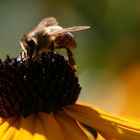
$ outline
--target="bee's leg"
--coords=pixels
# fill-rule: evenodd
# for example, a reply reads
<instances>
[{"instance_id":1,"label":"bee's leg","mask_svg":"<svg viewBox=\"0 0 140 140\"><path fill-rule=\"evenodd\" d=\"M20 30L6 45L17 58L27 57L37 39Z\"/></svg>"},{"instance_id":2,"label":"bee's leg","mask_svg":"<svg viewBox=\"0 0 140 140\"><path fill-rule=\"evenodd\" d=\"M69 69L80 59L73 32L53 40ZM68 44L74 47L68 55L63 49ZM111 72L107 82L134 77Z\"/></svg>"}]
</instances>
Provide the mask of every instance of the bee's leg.
<instances>
[{"instance_id":1,"label":"bee's leg","mask_svg":"<svg viewBox=\"0 0 140 140\"><path fill-rule=\"evenodd\" d=\"M54 52L55 46L55 45L53 41L52 41L49 47L48 48L48 52L51 52L49 54L53 61Z\"/></svg>"},{"instance_id":2,"label":"bee's leg","mask_svg":"<svg viewBox=\"0 0 140 140\"><path fill-rule=\"evenodd\" d=\"M77 71L77 68L74 57L73 58L73 54L69 48L66 48L66 49L68 56L68 60L72 67L73 67L74 71Z\"/></svg>"},{"instance_id":3,"label":"bee's leg","mask_svg":"<svg viewBox=\"0 0 140 140\"><path fill-rule=\"evenodd\" d=\"M25 59L26 55L25 56L25 51L23 49L20 51L20 55L21 59Z\"/></svg>"},{"instance_id":4,"label":"bee's leg","mask_svg":"<svg viewBox=\"0 0 140 140\"><path fill-rule=\"evenodd\" d=\"M23 51L25 50L21 49L20 53L20 57L23 58Z\"/></svg>"},{"instance_id":5,"label":"bee's leg","mask_svg":"<svg viewBox=\"0 0 140 140\"><path fill-rule=\"evenodd\" d=\"M38 60L39 53L39 49L40 48L36 47L36 57Z\"/></svg>"},{"instance_id":6,"label":"bee's leg","mask_svg":"<svg viewBox=\"0 0 140 140\"><path fill-rule=\"evenodd\" d=\"M64 46L56 46L56 49L62 49L60 48L66 49L68 57L68 60L70 64L75 72L77 71L77 67L75 61L72 51L68 48Z\"/></svg>"},{"instance_id":7,"label":"bee's leg","mask_svg":"<svg viewBox=\"0 0 140 140\"><path fill-rule=\"evenodd\" d=\"M52 41L49 47L49 49L52 53L54 50L55 46L53 41Z\"/></svg>"}]
</instances>

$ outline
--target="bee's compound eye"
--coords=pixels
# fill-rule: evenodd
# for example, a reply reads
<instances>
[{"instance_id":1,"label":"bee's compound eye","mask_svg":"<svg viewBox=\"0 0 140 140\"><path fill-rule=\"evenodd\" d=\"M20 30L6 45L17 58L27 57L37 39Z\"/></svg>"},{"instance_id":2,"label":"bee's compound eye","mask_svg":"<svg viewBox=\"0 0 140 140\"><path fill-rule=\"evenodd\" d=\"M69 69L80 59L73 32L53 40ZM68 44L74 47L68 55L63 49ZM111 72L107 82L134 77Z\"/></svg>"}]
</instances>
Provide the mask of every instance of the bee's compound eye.
<instances>
[{"instance_id":1,"label":"bee's compound eye","mask_svg":"<svg viewBox=\"0 0 140 140\"><path fill-rule=\"evenodd\" d=\"M35 47L36 45L35 41L32 39L27 39L26 41L27 45L31 47Z\"/></svg>"}]
</instances>

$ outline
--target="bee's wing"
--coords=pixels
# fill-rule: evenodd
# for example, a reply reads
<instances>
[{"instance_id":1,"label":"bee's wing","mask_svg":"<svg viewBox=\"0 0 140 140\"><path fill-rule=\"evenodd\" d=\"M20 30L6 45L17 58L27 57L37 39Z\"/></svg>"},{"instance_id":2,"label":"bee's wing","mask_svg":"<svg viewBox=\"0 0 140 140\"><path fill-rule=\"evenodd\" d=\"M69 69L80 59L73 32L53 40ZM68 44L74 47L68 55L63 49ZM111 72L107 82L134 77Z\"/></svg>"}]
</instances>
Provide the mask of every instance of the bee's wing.
<instances>
[{"instance_id":1,"label":"bee's wing","mask_svg":"<svg viewBox=\"0 0 140 140\"><path fill-rule=\"evenodd\" d=\"M43 19L42 19L37 26L38 27L46 27L56 25L58 25L58 23L56 19L57 18L52 17L48 17Z\"/></svg>"},{"instance_id":2,"label":"bee's wing","mask_svg":"<svg viewBox=\"0 0 140 140\"><path fill-rule=\"evenodd\" d=\"M73 26L71 27L65 28L53 31L54 32L49 33L50 36L54 36L57 35L67 32L74 32L87 29L91 27L89 26Z\"/></svg>"}]
</instances>

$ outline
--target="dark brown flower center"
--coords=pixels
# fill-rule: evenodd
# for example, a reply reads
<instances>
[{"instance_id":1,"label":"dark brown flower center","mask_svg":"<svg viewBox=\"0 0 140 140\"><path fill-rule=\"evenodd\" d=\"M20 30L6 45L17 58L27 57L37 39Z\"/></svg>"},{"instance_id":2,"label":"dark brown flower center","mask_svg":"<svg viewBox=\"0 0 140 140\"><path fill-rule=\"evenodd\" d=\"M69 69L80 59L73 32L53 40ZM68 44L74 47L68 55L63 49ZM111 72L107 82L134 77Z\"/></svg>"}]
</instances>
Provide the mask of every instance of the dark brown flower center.
<instances>
[{"instance_id":1,"label":"dark brown flower center","mask_svg":"<svg viewBox=\"0 0 140 140\"><path fill-rule=\"evenodd\" d=\"M79 95L81 89L78 83L78 79L69 63L64 58L64 57L59 54L49 52L39 55L37 59L20 60L20 61L15 58L11 58L7 57L7 58L4 62L0 61L0 115L4 117L8 117L16 115L22 116L26 117L32 113L45 112L49 113L55 110L60 109L66 105L73 104L77 99Z\"/></svg>"}]
</instances>

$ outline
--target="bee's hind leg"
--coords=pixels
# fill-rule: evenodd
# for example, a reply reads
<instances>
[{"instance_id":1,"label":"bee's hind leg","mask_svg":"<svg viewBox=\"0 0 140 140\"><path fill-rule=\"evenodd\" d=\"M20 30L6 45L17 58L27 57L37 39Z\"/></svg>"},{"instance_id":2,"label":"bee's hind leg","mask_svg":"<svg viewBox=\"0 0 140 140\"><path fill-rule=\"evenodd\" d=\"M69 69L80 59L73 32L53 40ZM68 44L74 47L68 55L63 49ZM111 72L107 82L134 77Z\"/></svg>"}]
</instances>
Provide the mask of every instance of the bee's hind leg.
<instances>
[{"instance_id":1,"label":"bee's hind leg","mask_svg":"<svg viewBox=\"0 0 140 140\"><path fill-rule=\"evenodd\" d=\"M66 49L68 56L68 60L72 67L74 71L77 71L77 68L74 57L73 58L73 54L69 48L66 48Z\"/></svg>"},{"instance_id":2,"label":"bee's hind leg","mask_svg":"<svg viewBox=\"0 0 140 140\"><path fill-rule=\"evenodd\" d=\"M75 73L77 71L77 67L75 61L72 51L68 48L67 48L64 46L56 46L56 49L60 49L61 48L66 49L68 57L68 61L72 67Z\"/></svg>"}]
</instances>

